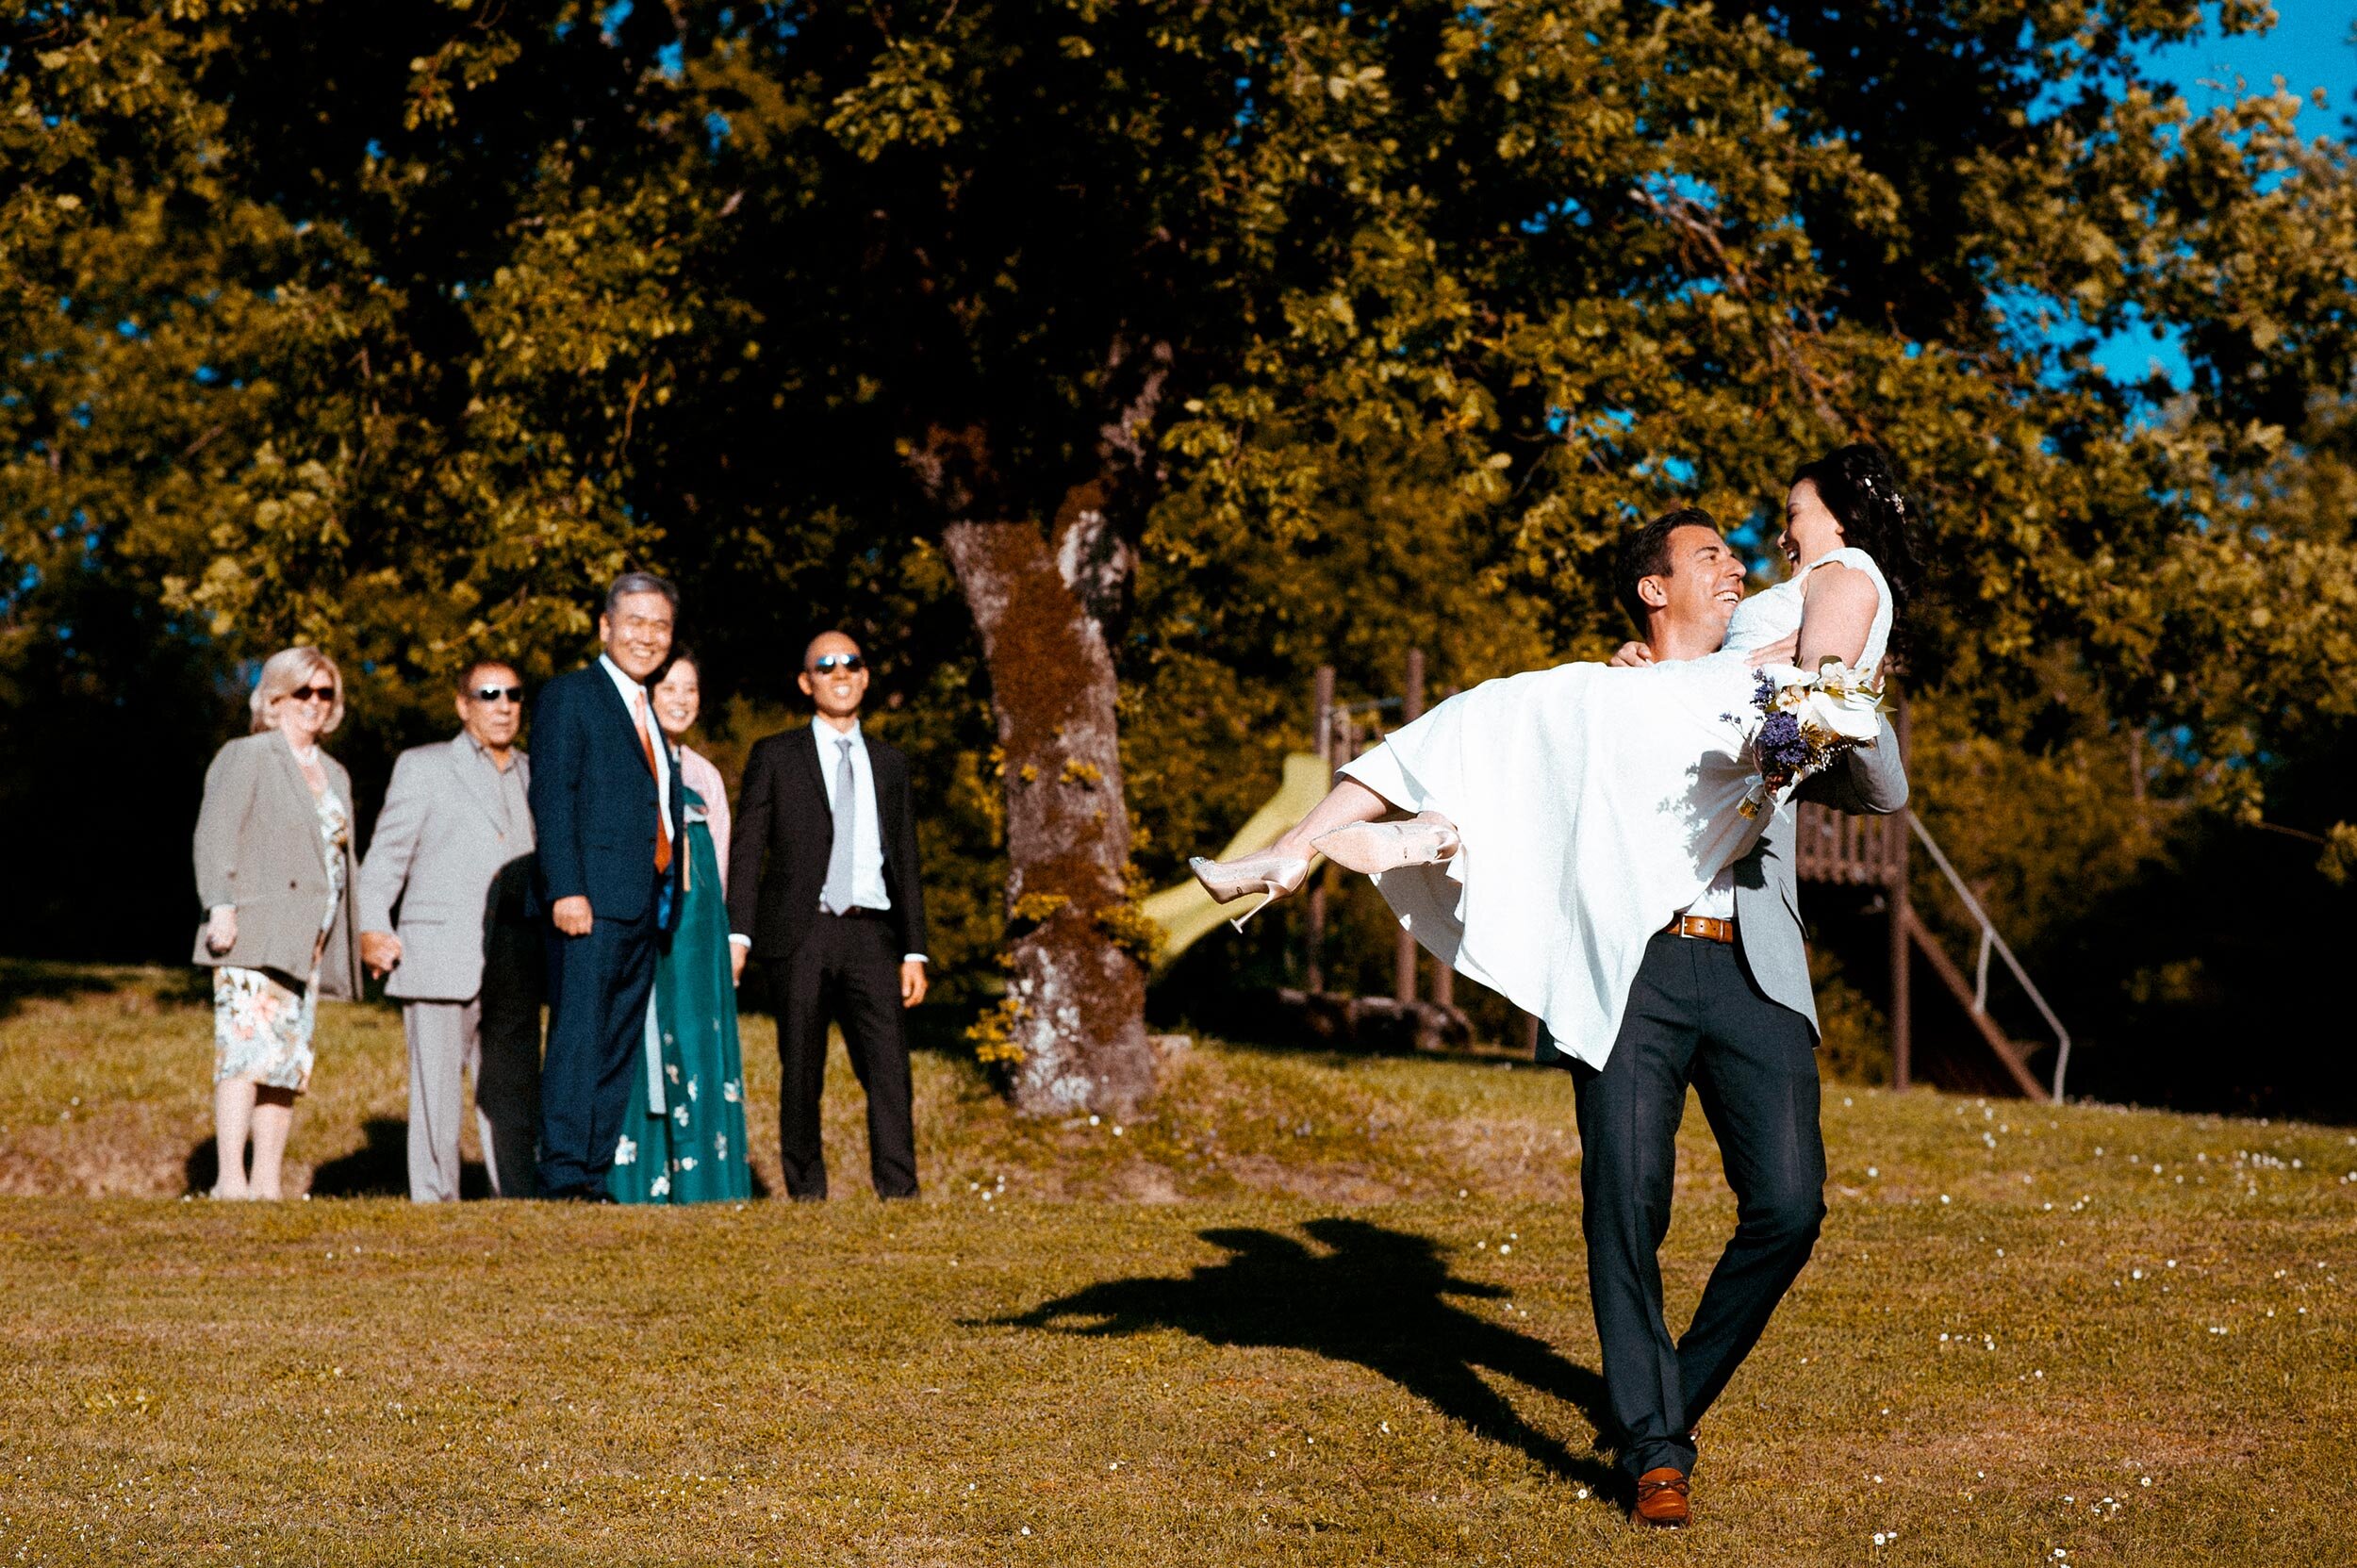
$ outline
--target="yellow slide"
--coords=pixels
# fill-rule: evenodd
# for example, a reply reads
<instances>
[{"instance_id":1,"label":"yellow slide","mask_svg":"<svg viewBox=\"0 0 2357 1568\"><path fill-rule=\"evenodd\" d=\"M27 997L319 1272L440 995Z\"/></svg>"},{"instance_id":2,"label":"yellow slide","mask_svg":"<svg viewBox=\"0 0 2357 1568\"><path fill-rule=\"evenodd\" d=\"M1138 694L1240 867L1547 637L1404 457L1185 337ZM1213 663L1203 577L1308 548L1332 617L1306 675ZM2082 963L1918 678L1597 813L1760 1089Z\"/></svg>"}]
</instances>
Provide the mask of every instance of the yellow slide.
<instances>
[{"instance_id":1,"label":"yellow slide","mask_svg":"<svg viewBox=\"0 0 2357 1568\"><path fill-rule=\"evenodd\" d=\"M1296 753L1285 757L1281 783L1277 791L1256 812L1215 858L1226 859L1264 849L1318 803L1332 786L1327 764L1314 755ZM1192 877L1181 883L1148 896L1141 901L1144 912L1160 927L1163 937L1155 966L1165 966L1192 944L1226 921L1244 915L1267 900L1258 896L1223 906L1215 903Z\"/></svg>"}]
</instances>

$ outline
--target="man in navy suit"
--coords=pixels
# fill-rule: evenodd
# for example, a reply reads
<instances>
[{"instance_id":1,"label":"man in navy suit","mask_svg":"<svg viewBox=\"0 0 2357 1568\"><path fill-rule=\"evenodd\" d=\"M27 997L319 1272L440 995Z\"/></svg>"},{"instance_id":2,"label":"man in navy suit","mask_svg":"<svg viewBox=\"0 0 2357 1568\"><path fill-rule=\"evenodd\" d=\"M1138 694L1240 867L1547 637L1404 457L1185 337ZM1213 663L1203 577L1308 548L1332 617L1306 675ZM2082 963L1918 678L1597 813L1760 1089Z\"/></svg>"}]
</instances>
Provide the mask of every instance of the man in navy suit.
<instances>
[{"instance_id":1,"label":"man in navy suit","mask_svg":"<svg viewBox=\"0 0 2357 1568\"><path fill-rule=\"evenodd\" d=\"M647 1028L658 945L679 908L684 794L652 714L647 685L668 656L677 616L678 591L662 577L633 571L611 585L598 628L604 652L595 664L551 681L535 706L529 798L537 836L536 889L551 924L547 974L550 1017L542 1081L541 1190L548 1197L599 1202L619 1138Z\"/></svg>"}]
</instances>

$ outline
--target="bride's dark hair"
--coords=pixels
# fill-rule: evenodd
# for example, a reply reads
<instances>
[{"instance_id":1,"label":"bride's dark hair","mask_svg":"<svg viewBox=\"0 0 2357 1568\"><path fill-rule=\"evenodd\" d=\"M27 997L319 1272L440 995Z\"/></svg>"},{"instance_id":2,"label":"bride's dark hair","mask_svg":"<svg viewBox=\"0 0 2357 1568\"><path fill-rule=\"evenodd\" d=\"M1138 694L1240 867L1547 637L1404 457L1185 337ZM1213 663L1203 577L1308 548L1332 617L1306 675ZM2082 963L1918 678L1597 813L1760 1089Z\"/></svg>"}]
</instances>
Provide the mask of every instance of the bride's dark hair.
<instances>
[{"instance_id":1,"label":"bride's dark hair","mask_svg":"<svg viewBox=\"0 0 2357 1568\"><path fill-rule=\"evenodd\" d=\"M1919 583L1920 569L1915 552L1915 536L1924 522L1921 507L1907 495L1887 454L1871 444L1854 443L1837 448L1795 470L1790 485L1809 480L1824 504L1842 527L1845 542L1872 555L1887 582L1893 600L1894 630Z\"/></svg>"}]
</instances>

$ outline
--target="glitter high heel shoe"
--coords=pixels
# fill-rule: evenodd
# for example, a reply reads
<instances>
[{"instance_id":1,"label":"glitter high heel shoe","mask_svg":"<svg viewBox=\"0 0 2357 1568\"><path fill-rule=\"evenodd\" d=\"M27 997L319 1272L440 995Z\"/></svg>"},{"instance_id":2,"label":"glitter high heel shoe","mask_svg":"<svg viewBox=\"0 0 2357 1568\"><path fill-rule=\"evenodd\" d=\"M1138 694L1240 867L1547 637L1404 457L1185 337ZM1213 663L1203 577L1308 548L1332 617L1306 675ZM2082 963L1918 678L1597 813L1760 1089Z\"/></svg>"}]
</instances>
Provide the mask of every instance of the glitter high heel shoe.
<instances>
[{"instance_id":1,"label":"glitter high heel shoe","mask_svg":"<svg viewBox=\"0 0 2357 1568\"><path fill-rule=\"evenodd\" d=\"M1455 856L1462 843L1456 826L1439 813L1427 811L1408 821L1353 823L1313 840L1313 848L1335 863L1363 874L1374 875L1409 866L1438 864Z\"/></svg>"},{"instance_id":2,"label":"glitter high heel shoe","mask_svg":"<svg viewBox=\"0 0 2357 1568\"><path fill-rule=\"evenodd\" d=\"M1240 933L1251 916L1272 901L1299 890L1309 871L1309 860L1264 850L1226 862L1193 856L1189 863L1195 877L1215 901L1224 905L1259 892L1267 897L1242 916L1228 922Z\"/></svg>"}]
</instances>

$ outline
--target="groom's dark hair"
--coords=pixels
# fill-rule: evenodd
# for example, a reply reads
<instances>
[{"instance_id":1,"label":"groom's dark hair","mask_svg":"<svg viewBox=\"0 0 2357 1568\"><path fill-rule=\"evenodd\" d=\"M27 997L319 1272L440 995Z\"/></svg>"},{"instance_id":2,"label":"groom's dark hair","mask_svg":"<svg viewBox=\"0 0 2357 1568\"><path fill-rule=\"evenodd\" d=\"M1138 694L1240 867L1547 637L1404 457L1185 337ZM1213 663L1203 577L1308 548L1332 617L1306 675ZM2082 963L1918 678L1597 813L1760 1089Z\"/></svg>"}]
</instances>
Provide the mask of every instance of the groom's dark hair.
<instances>
[{"instance_id":1,"label":"groom's dark hair","mask_svg":"<svg viewBox=\"0 0 2357 1568\"><path fill-rule=\"evenodd\" d=\"M1721 530L1716 519L1700 507L1681 507L1656 518L1630 532L1622 541L1615 566L1615 590L1620 602L1640 634L1647 629L1648 608L1638 592L1638 584L1646 576L1672 576L1675 565L1668 543L1673 533L1681 527L1699 526L1719 534Z\"/></svg>"}]
</instances>

